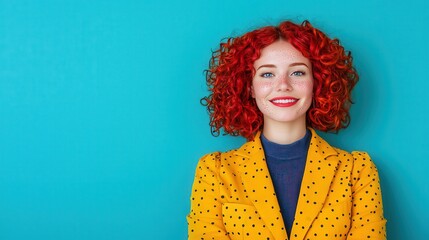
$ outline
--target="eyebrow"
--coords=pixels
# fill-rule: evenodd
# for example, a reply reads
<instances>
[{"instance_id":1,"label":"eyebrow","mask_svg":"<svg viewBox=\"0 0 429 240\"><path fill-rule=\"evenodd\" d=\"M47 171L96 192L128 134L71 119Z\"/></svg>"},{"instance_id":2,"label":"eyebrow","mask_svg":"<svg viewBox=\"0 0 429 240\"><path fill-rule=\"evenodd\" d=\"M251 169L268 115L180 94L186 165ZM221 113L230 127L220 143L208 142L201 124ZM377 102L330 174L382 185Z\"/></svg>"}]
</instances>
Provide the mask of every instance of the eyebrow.
<instances>
[{"instance_id":1,"label":"eyebrow","mask_svg":"<svg viewBox=\"0 0 429 240\"><path fill-rule=\"evenodd\" d=\"M308 65L302 62L294 62L296 63L292 63L288 66L290 67L302 65L307 66L305 67L309 68ZM260 66L256 69L259 70L261 68L265 67L272 68L276 68L276 65L272 64L265 64Z\"/></svg>"},{"instance_id":2,"label":"eyebrow","mask_svg":"<svg viewBox=\"0 0 429 240\"><path fill-rule=\"evenodd\" d=\"M306 65L308 64L306 64L302 62L295 62L297 63L293 63L288 66L290 67L295 66L302 65L306 66L308 68L310 67Z\"/></svg>"}]
</instances>

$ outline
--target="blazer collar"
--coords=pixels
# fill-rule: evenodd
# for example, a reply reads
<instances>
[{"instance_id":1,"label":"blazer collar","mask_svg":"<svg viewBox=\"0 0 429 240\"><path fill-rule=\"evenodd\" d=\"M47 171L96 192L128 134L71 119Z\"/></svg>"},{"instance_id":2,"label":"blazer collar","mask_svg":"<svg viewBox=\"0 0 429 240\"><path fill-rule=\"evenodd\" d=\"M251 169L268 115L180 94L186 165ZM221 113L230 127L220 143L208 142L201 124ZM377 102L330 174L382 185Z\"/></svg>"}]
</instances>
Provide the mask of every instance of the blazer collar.
<instances>
[{"instance_id":1,"label":"blazer collar","mask_svg":"<svg viewBox=\"0 0 429 240\"><path fill-rule=\"evenodd\" d=\"M338 156L337 150L331 146L312 129L312 137L307 156L306 164L300 190L294 222L292 229L291 240L304 239L313 222L322 208L330 189L332 180L338 167L339 159L334 156Z\"/></svg>"},{"instance_id":2,"label":"blazer collar","mask_svg":"<svg viewBox=\"0 0 429 240\"><path fill-rule=\"evenodd\" d=\"M283 218L282 219L280 208L266 162L265 156L260 139L260 131L255 136L253 140L246 143L234 153L243 158L239 168L240 174L245 188L249 198L252 202L264 222L272 234L275 240L282 240L287 239Z\"/></svg>"},{"instance_id":3,"label":"blazer collar","mask_svg":"<svg viewBox=\"0 0 429 240\"><path fill-rule=\"evenodd\" d=\"M310 128L312 135L309 148L302 182L293 227L290 235L292 240L304 239L305 235L322 207L325 199L329 191L330 184L337 168L338 159L328 157L339 153L317 134L314 130ZM263 220L267 225L276 240L282 240L287 239L284 223L273 185L266 162L265 156L260 139L261 132L258 132L253 140L246 143L234 153L242 157L242 161L240 165L240 173L245 187L249 197Z\"/></svg>"}]
</instances>

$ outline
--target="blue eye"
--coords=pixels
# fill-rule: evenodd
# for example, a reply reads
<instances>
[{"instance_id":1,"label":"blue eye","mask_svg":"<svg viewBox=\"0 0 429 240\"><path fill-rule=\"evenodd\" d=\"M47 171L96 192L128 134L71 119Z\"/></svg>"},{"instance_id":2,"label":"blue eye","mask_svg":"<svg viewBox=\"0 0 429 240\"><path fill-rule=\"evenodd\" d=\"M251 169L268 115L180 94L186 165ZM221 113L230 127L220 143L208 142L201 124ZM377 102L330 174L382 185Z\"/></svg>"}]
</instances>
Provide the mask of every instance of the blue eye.
<instances>
[{"instance_id":1,"label":"blue eye","mask_svg":"<svg viewBox=\"0 0 429 240\"><path fill-rule=\"evenodd\" d=\"M305 72L301 71L296 71L291 74L293 76L304 76L305 74Z\"/></svg>"},{"instance_id":2,"label":"blue eye","mask_svg":"<svg viewBox=\"0 0 429 240\"><path fill-rule=\"evenodd\" d=\"M274 76L274 74L270 73L262 73L260 76L264 78L270 78Z\"/></svg>"}]
</instances>

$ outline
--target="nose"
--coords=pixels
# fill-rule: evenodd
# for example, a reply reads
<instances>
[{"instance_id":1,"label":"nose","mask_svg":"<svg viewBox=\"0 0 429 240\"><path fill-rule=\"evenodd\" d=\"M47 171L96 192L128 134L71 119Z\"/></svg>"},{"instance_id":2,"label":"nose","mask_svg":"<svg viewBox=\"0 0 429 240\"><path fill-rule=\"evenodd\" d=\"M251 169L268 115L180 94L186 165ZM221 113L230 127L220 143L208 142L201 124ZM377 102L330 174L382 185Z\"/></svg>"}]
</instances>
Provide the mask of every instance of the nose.
<instances>
[{"instance_id":1,"label":"nose","mask_svg":"<svg viewBox=\"0 0 429 240\"><path fill-rule=\"evenodd\" d=\"M277 86L277 91L290 91L292 90L292 86L290 82L290 78L289 80L288 76L282 76L279 80Z\"/></svg>"}]
</instances>

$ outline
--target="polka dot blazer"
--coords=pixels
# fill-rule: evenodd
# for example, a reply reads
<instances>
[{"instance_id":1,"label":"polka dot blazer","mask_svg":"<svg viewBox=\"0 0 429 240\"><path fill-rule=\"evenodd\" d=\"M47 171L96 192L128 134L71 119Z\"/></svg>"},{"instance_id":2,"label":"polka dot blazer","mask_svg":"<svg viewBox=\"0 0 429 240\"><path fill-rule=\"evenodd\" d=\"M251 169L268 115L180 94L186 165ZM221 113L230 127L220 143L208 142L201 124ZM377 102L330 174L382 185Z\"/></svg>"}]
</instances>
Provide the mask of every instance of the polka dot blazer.
<instances>
[{"instance_id":1,"label":"polka dot blazer","mask_svg":"<svg viewBox=\"0 0 429 240\"><path fill-rule=\"evenodd\" d=\"M266 163L264 154L258 133L254 140L244 144L241 148L223 153L218 152L206 155L200 159L197 168L191 196L191 210L187 217L189 239L218 240L228 239L271 240L283 240L288 239L280 209ZM377 169L367 154L363 152L355 152L349 153L331 146L320 137L311 129L312 135L294 221L290 236L290 240L347 239L386 239L386 233L385 229L386 221L383 215L382 200Z\"/></svg>"}]
</instances>

